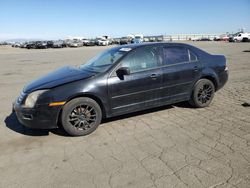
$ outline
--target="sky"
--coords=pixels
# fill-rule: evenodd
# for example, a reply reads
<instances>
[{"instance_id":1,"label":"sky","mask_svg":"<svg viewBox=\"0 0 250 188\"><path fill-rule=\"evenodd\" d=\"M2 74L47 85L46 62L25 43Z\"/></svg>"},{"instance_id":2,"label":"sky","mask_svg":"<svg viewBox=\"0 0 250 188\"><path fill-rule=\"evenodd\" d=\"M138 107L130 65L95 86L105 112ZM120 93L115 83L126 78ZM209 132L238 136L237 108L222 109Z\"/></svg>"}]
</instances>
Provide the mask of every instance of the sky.
<instances>
[{"instance_id":1,"label":"sky","mask_svg":"<svg viewBox=\"0 0 250 188\"><path fill-rule=\"evenodd\" d=\"M130 34L158 35L163 34L210 34L231 32L237 32L240 28L244 28L250 32L250 0L160 0L22 0L0 0L0 41L9 39L18 38L33 39L31 38L48 39L55 39L64 38L68 36L80 36L90 38L98 36L108 35L112 37L121 37Z\"/></svg>"}]
</instances>

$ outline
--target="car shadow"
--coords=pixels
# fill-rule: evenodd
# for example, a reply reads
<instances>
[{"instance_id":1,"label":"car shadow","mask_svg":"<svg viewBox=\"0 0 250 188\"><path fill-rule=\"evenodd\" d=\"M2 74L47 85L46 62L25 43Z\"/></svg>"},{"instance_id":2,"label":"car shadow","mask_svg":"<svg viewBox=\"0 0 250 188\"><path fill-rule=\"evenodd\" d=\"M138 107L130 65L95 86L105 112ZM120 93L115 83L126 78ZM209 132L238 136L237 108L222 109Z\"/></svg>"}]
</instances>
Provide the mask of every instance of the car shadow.
<instances>
[{"instance_id":1,"label":"car shadow","mask_svg":"<svg viewBox=\"0 0 250 188\"><path fill-rule=\"evenodd\" d=\"M128 118L142 115L147 114L153 113L156 112L170 109L175 107L182 108L192 109L196 108L194 107L187 102L178 102L180 103L175 103L170 105L166 105L149 109L141 111L130 113L124 115L114 116L116 117L107 118L102 120L102 123L106 123L110 122L124 119Z\"/></svg>"},{"instance_id":2,"label":"car shadow","mask_svg":"<svg viewBox=\"0 0 250 188\"><path fill-rule=\"evenodd\" d=\"M187 102L179 102L181 103L176 103L171 106L182 108L195 109L195 107L194 107L190 104Z\"/></svg>"},{"instance_id":3,"label":"car shadow","mask_svg":"<svg viewBox=\"0 0 250 188\"><path fill-rule=\"evenodd\" d=\"M43 130L33 129L26 127L19 123L19 122L15 113L13 111L10 115L5 118L5 123L6 127L7 127L12 130L18 133L29 136L45 136L49 135L49 131L47 130Z\"/></svg>"},{"instance_id":4,"label":"car shadow","mask_svg":"<svg viewBox=\"0 0 250 188\"><path fill-rule=\"evenodd\" d=\"M50 132L57 135L66 137L70 137L69 136L61 126L58 126L61 128L53 129L34 129L23 126L18 120L16 115L13 111L10 115L5 118L5 123L6 127L7 127L13 131L17 132L17 133L29 136L48 136ZM183 103L178 103L171 105L167 105L150 109L145 110L131 113L114 117L108 118L103 119L101 123L103 124L108 123L114 121L125 119L142 115L147 114L154 113L159 111L166 110L176 107L185 108L193 108L188 103L182 102Z\"/></svg>"},{"instance_id":5,"label":"car shadow","mask_svg":"<svg viewBox=\"0 0 250 188\"><path fill-rule=\"evenodd\" d=\"M146 114L154 113L160 111L169 109L173 108L173 105L164 105L166 106L157 107L141 111L130 113L126 114L113 117L104 119L103 118L102 123L106 123L119 120L125 119L138 116Z\"/></svg>"},{"instance_id":6,"label":"car shadow","mask_svg":"<svg viewBox=\"0 0 250 188\"><path fill-rule=\"evenodd\" d=\"M62 128L56 129L34 129L23 126L21 123L20 124L15 113L13 111L10 115L5 118L5 123L6 127L12 130L13 131L17 132L17 133L29 136L48 136L50 132L57 135L62 136L68 137L69 136Z\"/></svg>"}]
</instances>

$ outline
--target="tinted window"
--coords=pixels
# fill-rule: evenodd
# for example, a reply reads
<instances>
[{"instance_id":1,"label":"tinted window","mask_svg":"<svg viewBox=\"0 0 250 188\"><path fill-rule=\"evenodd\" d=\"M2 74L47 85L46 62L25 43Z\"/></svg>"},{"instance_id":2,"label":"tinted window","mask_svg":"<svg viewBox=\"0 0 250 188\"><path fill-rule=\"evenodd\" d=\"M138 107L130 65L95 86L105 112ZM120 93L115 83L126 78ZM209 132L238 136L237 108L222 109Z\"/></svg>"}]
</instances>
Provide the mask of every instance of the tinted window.
<instances>
[{"instance_id":1,"label":"tinted window","mask_svg":"<svg viewBox=\"0 0 250 188\"><path fill-rule=\"evenodd\" d=\"M184 62L188 62L189 60L189 54L188 49L183 48L179 47L167 47L169 48L164 48L163 51L164 58L165 60L164 64L170 64L168 65L175 64Z\"/></svg>"},{"instance_id":2,"label":"tinted window","mask_svg":"<svg viewBox=\"0 0 250 188\"><path fill-rule=\"evenodd\" d=\"M144 48L139 48L129 54L122 60L122 62L121 66L124 67L129 67L131 73L140 71L148 69L157 67L161 57L160 56L160 52L158 47L142 47Z\"/></svg>"},{"instance_id":3,"label":"tinted window","mask_svg":"<svg viewBox=\"0 0 250 188\"><path fill-rule=\"evenodd\" d=\"M96 56L88 61L87 63L81 65L80 67L81 69L96 72L104 72L110 68L113 64L114 63L126 53L126 52L119 50L121 49L116 48L115 49L111 49L104 52L97 56Z\"/></svg>"},{"instance_id":4,"label":"tinted window","mask_svg":"<svg viewBox=\"0 0 250 188\"><path fill-rule=\"evenodd\" d=\"M197 57L192 51L188 50L189 52L189 57L190 61L197 61Z\"/></svg>"}]
</instances>

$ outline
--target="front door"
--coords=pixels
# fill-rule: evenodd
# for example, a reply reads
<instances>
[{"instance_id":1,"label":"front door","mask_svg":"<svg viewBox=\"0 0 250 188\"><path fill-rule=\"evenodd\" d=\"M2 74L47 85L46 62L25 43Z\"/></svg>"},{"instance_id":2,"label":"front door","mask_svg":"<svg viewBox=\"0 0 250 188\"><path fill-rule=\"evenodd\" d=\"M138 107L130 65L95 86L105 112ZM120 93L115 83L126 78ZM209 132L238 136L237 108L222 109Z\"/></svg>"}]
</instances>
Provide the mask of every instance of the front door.
<instances>
[{"instance_id":1,"label":"front door","mask_svg":"<svg viewBox=\"0 0 250 188\"><path fill-rule=\"evenodd\" d=\"M143 109L156 104L160 100L161 96L160 92L162 81L162 72L160 66L159 68L160 50L156 47L141 47L132 51L122 60L117 68L116 68L108 79L108 89L110 101L111 110L113 115L117 114L121 114L127 112L132 112L138 110ZM119 78L116 74L116 70L121 67L128 67L130 70L130 75L126 75L122 78Z\"/></svg>"}]
</instances>

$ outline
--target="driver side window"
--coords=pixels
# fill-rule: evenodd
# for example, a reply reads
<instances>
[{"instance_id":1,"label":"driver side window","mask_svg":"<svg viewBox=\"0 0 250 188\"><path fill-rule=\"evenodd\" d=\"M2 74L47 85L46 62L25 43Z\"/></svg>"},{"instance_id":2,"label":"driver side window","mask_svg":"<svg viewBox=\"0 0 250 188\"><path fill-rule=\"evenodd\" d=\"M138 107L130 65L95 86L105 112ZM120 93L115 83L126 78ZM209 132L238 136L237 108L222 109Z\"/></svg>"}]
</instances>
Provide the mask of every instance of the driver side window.
<instances>
[{"instance_id":1,"label":"driver side window","mask_svg":"<svg viewBox=\"0 0 250 188\"><path fill-rule=\"evenodd\" d=\"M159 47L141 47L132 52L122 60L121 65L121 67L128 67L130 68L130 72L133 73L149 69L157 67L159 62L160 54Z\"/></svg>"}]
</instances>

